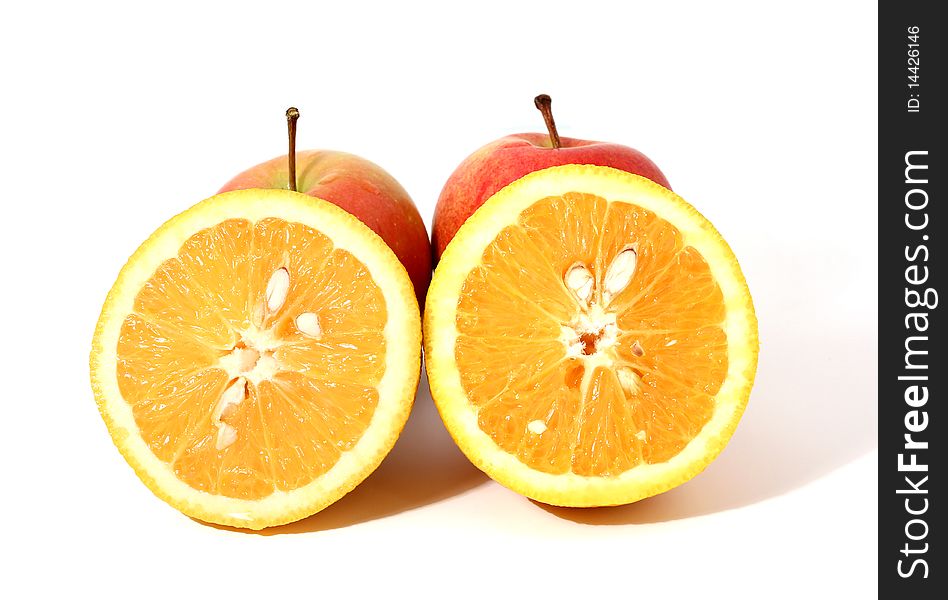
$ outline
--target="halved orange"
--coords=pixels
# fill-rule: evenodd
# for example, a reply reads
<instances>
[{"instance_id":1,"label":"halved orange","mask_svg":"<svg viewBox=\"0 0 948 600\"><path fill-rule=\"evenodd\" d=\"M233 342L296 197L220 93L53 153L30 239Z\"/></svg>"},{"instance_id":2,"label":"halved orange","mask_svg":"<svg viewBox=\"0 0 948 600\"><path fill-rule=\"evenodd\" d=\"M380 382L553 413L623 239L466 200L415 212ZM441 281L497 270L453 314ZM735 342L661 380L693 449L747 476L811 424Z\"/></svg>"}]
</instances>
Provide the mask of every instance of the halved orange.
<instances>
[{"instance_id":1,"label":"halved orange","mask_svg":"<svg viewBox=\"0 0 948 600\"><path fill-rule=\"evenodd\" d=\"M96 329L91 356L91 377L96 400L116 446L146 485L161 498L188 515L209 522L255 529L290 522L314 513L341 497L374 470L394 443L409 414L420 373L421 331L419 310L408 274L382 240L355 218L332 204L298 193L279 190L243 190L213 196L167 222L138 249L123 268L106 301Z\"/></svg>"},{"instance_id":2,"label":"halved orange","mask_svg":"<svg viewBox=\"0 0 948 600\"><path fill-rule=\"evenodd\" d=\"M569 165L533 172L499 191L471 216L448 246L434 275L425 309L425 350L430 389L448 430L472 462L497 481L535 500L564 507L625 504L665 491L693 477L720 453L735 429L749 397L758 358L757 324L749 291L732 251L710 223L675 193L644 178L606 167Z\"/></svg>"}]
</instances>

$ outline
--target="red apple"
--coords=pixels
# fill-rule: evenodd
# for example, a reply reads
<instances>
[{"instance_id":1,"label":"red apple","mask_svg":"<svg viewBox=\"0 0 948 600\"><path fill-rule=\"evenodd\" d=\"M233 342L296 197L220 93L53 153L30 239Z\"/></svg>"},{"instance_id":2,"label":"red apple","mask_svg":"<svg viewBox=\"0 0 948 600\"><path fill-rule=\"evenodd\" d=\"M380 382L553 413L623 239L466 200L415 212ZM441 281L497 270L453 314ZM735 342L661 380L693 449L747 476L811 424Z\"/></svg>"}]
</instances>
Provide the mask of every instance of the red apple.
<instances>
[{"instance_id":1,"label":"red apple","mask_svg":"<svg viewBox=\"0 0 948 600\"><path fill-rule=\"evenodd\" d=\"M219 193L238 189L259 188L291 189L331 202L355 216L382 238L393 251L407 271L414 286L417 298L422 305L431 277L431 251L427 231L417 208L408 194L396 180L378 165L358 156L338 151L314 150L295 152L295 123L299 113L292 107L287 113L290 136L290 155L294 160L281 156L253 167L237 175L222 187Z\"/></svg>"},{"instance_id":2,"label":"red apple","mask_svg":"<svg viewBox=\"0 0 948 600\"><path fill-rule=\"evenodd\" d=\"M653 162L641 152L623 145L559 137L550 108L551 101L549 95L536 96L535 105L542 111L549 134L528 133L512 135L499 139L484 146L465 159L448 179L437 202L433 219L433 246L437 260L465 220L491 196L505 186L531 172L553 166L568 164L588 164L611 167L643 176L670 189L667 179Z\"/></svg>"}]
</instances>

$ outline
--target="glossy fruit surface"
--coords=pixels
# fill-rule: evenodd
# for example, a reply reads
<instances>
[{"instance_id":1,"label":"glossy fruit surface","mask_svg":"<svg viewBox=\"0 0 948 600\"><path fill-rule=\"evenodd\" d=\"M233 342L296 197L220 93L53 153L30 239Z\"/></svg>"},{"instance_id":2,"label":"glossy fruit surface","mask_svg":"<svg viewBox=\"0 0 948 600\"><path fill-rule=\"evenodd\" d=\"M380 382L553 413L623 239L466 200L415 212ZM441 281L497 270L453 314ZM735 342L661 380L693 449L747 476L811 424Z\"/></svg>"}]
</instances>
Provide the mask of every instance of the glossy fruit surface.
<instances>
[{"instance_id":1,"label":"glossy fruit surface","mask_svg":"<svg viewBox=\"0 0 948 600\"><path fill-rule=\"evenodd\" d=\"M297 187L299 192L333 203L355 216L383 239L393 251L408 272L420 300L424 299L431 276L431 251L427 230L416 206L404 188L386 171L370 161L349 153L325 150L296 151ZM266 189L288 189L289 171L287 156L281 156L255 166L239 174L222 187L219 193L241 189L261 188Z\"/></svg>"},{"instance_id":2,"label":"glossy fruit surface","mask_svg":"<svg viewBox=\"0 0 948 600\"><path fill-rule=\"evenodd\" d=\"M627 146L569 138L560 138L561 147L553 148L549 134L525 133L501 138L484 146L465 159L448 179L438 199L432 225L432 241L436 259L440 259L444 249L467 218L490 197L505 186L531 172L554 166L570 164L587 164L611 167L631 173L641 175L665 187L669 187L668 181L655 164L641 152Z\"/></svg>"}]
</instances>

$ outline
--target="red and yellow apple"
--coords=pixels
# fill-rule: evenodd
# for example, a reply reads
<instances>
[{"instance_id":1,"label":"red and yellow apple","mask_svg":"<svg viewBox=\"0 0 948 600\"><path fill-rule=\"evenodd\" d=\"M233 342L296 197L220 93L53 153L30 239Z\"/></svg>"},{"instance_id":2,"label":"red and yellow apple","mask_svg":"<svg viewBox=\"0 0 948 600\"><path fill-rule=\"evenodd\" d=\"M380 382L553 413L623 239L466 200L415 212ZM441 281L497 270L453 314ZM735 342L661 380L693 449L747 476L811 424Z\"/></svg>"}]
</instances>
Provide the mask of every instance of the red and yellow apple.
<instances>
[{"instance_id":1,"label":"red and yellow apple","mask_svg":"<svg viewBox=\"0 0 948 600\"><path fill-rule=\"evenodd\" d=\"M540 95L534 101L543 114L549 130L548 134L530 133L510 135L483 146L464 160L448 179L437 202L433 219L433 248L437 260L465 220L492 195L510 183L533 171L566 164L587 164L611 167L643 176L665 187L670 187L666 178L654 163L641 152L624 145L559 137L550 110L550 96Z\"/></svg>"},{"instance_id":2,"label":"red and yellow apple","mask_svg":"<svg viewBox=\"0 0 948 600\"><path fill-rule=\"evenodd\" d=\"M295 118L290 129L290 149L295 158L295 187L290 184L290 162L285 155L255 166L237 175L222 187L219 192L251 188L290 189L331 202L355 216L382 238L393 251L407 271L415 289L416 295L422 305L431 276L431 251L427 231L417 208L404 188L382 168L366 159L340 151L321 150L295 151Z\"/></svg>"}]
</instances>

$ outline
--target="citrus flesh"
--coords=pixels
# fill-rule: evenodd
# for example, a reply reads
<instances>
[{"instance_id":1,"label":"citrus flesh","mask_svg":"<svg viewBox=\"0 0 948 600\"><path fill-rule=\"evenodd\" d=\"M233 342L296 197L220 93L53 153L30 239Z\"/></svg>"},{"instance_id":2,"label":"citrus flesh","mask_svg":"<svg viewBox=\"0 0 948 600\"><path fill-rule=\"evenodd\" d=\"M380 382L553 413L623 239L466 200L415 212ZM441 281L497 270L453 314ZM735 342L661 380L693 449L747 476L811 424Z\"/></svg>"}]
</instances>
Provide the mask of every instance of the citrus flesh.
<instances>
[{"instance_id":1,"label":"citrus flesh","mask_svg":"<svg viewBox=\"0 0 948 600\"><path fill-rule=\"evenodd\" d=\"M290 522L317 512L353 488L373 470L391 448L409 413L420 372L420 315L408 275L385 243L355 218L327 202L283 190L246 190L216 195L169 221L146 241L124 267L106 301L96 331L91 358L93 388L101 412L119 450L154 493L188 515L211 522L255 529Z\"/></svg>"},{"instance_id":2,"label":"citrus flesh","mask_svg":"<svg viewBox=\"0 0 948 600\"><path fill-rule=\"evenodd\" d=\"M757 346L756 318L746 284L731 250L710 223L674 193L642 177L605 167L570 165L534 172L504 188L475 212L448 246L434 277L425 312L426 361L432 393L449 431L469 458L497 481L536 500L565 507L625 504L667 490L696 475L724 448L746 405L756 368Z\"/></svg>"}]
</instances>

